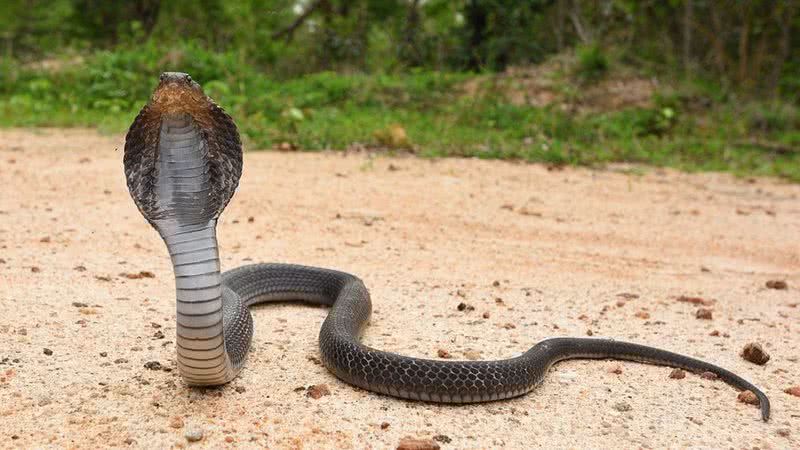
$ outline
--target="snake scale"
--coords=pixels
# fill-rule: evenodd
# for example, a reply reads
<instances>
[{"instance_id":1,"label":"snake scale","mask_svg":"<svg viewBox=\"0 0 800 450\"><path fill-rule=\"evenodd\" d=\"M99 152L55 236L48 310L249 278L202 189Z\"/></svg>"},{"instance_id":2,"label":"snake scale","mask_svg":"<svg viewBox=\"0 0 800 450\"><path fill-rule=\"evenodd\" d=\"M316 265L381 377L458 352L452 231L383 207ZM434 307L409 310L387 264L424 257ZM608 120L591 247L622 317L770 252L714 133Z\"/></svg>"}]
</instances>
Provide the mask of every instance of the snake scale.
<instances>
[{"instance_id":1,"label":"snake scale","mask_svg":"<svg viewBox=\"0 0 800 450\"><path fill-rule=\"evenodd\" d=\"M770 409L768 396L745 379L716 365L661 349L608 339L560 337L545 339L515 358L493 361L461 361L421 359L373 349L358 342L372 311L369 291L358 277L343 272L320 268L283 264L252 264L221 273L216 233L217 220L236 190L242 170L242 151L238 130L230 116L214 103L186 73L168 72L163 74L151 98L134 120L125 138L124 167L128 188L137 207L166 243L174 270L177 310L177 362L180 374L188 385L219 385L231 381L242 368L251 342L254 324L248 307L257 303L273 301L300 301L331 306L318 335L322 362L338 379L371 391L407 399L448 403L464 403L500 400L525 394L541 383L552 364L569 359L618 359L681 368L696 373L709 371L739 390L750 390L759 398L762 420L768 420Z\"/></svg>"}]
</instances>

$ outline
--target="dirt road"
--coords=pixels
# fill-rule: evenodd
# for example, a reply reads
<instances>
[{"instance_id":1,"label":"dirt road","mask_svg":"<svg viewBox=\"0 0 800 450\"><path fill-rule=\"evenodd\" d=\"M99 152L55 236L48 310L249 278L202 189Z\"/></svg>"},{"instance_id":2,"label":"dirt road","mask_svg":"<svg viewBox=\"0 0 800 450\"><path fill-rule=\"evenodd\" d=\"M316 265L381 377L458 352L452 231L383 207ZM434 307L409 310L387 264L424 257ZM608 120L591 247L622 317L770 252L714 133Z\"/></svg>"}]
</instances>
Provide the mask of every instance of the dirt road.
<instances>
[{"instance_id":1,"label":"dirt road","mask_svg":"<svg viewBox=\"0 0 800 450\"><path fill-rule=\"evenodd\" d=\"M511 401L455 407L397 400L353 388L338 381L318 363L317 334L326 309L290 304L255 308L254 348L239 379L220 389L200 390L184 387L175 371L173 279L166 249L129 199L122 173L122 136L103 136L87 130L0 130L0 447L144 448L233 446L283 448L396 448L405 436L429 441L444 448L639 448L694 447L779 449L800 445L800 398L783 391L800 383L800 187L768 179L740 180L722 174L689 174L653 169L645 175L568 168L550 171L539 165L452 159L438 161L339 154L248 152L239 190L218 226L224 269L259 261L283 261L336 268L358 274L371 290L375 310L364 340L373 347L435 359L442 350L457 359L512 357L547 336L605 336L655 345L705 359L737 372L765 390L773 403L773 419L765 425L754 406L737 402L737 392L723 383L694 376L671 380L669 368L605 361L568 362L556 365L543 385L531 394ZM764 367L743 360L738 353L749 342L761 343L772 358ZM314 399L307 387L326 384L330 393ZM769 280L787 281L787 290L766 288ZM695 318L699 307L712 309L711 320ZM682 296L701 298L705 306L677 300ZM188 442L185 434L202 433L202 441Z\"/></svg>"}]
</instances>

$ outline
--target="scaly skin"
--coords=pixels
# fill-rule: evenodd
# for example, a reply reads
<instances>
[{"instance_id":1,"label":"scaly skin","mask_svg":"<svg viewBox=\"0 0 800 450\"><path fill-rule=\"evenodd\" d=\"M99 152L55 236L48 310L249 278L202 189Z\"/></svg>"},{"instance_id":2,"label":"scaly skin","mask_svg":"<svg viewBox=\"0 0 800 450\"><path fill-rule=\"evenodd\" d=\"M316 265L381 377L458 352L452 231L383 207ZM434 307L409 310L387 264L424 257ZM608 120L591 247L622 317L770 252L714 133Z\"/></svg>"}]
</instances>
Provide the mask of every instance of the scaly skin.
<instances>
[{"instance_id":1,"label":"scaly skin","mask_svg":"<svg viewBox=\"0 0 800 450\"><path fill-rule=\"evenodd\" d=\"M164 73L150 101L135 120L126 138L124 165L129 190L140 211L162 237L171 256L176 281L178 370L189 385L219 385L234 379L243 365L251 342L253 326L249 306L262 302L295 300L332 306L320 332L320 347L323 364L342 381L376 392L408 399L448 403L464 403L500 400L525 394L539 385L552 365L566 359L616 359L681 368L697 373L711 371L736 389L753 391L760 401L761 415L766 422L770 412L769 400L762 391L734 373L703 361L652 347L605 339L573 338L551 338L540 342L518 357L494 361L445 361L414 358L373 349L358 342L371 313L371 299L363 282L353 275L328 269L282 264L259 264L244 266L221 274L216 234L216 221L235 192L242 169L241 142L233 120L201 91L200 86L183 73Z\"/></svg>"}]
</instances>

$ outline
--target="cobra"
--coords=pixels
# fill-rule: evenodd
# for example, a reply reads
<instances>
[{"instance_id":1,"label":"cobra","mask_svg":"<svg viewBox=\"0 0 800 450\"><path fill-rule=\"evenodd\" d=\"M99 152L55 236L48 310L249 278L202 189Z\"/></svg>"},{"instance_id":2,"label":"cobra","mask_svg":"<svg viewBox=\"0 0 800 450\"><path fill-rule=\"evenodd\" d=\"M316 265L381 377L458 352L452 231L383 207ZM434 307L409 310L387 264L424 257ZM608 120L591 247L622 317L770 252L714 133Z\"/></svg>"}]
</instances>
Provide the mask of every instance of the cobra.
<instances>
[{"instance_id":1,"label":"cobra","mask_svg":"<svg viewBox=\"0 0 800 450\"><path fill-rule=\"evenodd\" d=\"M657 348L609 339L560 337L545 339L515 358L492 361L461 361L420 359L374 349L360 343L359 338L371 314L370 294L362 281L351 274L329 269L283 264L253 264L222 272L216 235L217 220L235 193L242 170L242 150L238 130L231 117L209 98L187 73L165 72L151 98L132 123L125 141L124 168L129 192L141 213L163 239L171 258L175 279L177 314L177 364L181 377L191 386L221 385L230 381L241 371L252 339L253 322L249 307L258 303L276 301L300 301L331 306L318 336L322 362L337 378L361 388L395 397L433 402L465 403L501 400L526 394L541 384L552 364L569 359L618 359L680 368L695 372L712 372L736 389L752 391L759 398L762 420L769 420L770 401L760 389L734 373L704 361Z\"/></svg>"}]
</instances>

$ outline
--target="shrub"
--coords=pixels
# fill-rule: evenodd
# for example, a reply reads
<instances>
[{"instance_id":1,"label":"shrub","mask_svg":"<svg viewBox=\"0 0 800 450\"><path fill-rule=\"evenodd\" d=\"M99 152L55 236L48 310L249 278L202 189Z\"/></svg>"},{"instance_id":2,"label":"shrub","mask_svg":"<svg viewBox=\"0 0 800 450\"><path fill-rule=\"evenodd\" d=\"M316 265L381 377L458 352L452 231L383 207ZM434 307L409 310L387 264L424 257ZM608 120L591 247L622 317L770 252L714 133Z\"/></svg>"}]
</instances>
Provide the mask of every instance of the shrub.
<instances>
[{"instance_id":1,"label":"shrub","mask_svg":"<svg viewBox=\"0 0 800 450\"><path fill-rule=\"evenodd\" d=\"M578 47L576 53L578 62L576 75L583 81L595 81L603 77L609 69L609 62L599 45L593 44L584 46Z\"/></svg>"}]
</instances>

